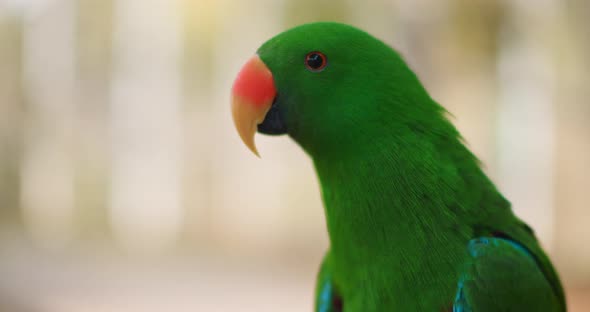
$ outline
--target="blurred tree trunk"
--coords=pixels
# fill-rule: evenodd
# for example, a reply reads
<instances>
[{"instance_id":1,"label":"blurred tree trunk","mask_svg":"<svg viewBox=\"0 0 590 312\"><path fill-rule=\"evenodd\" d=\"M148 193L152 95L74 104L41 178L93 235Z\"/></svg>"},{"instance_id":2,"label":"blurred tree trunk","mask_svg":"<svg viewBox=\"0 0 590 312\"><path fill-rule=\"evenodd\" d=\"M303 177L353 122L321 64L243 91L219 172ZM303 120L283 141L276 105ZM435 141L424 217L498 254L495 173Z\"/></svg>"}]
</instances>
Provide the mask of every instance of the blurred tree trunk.
<instances>
[{"instance_id":1,"label":"blurred tree trunk","mask_svg":"<svg viewBox=\"0 0 590 312\"><path fill-rule=\"evenodd\" d=\"M214 61L218 47L220 34L226 21L226 15L233 11L226 2L217 0L183 0L182 17L183 27L181 31L184 48L181 60L182 89L184 102L182 107L184 128L184 157L188 160L183 171L183 201L187 209L185 217L181 242L193 247L197 244L202 245L211 243L211 218L216 209L212 205L212 183L203 183L203 181L212 181L216 173L212 168L211 163L215 155L209 152L217 137L202 129L212 129L212 120L211 116L215 106L224 105L213 100L215 81L214 77L221 74ZM185 248L190 250L195 248Z\"/></svg>"},{"instance_id":2,"label":"blurred tree trunk","mask_svg":"<svg viewBox=\"0 0 590 312\"><path fill-rule=\"evenodd\" d=\"M554 162L557 171L555 184L556 225L555 254L562 273L572 283L590 285L590 205L588 197L590 182L590 84L589 80L590 64L590 2L586 0L569 0L564 3L554 34L557 71L555 76L559 77L556 104L556 115L558 119L556 138L556 158Z\"/></svg>"},{"instance_id":3,"label":"blurred tree trunk","mask_svg":"<svg viewBox=\"0 0 590 312\"><path fill-rule=\"evenodd\" d=\"M181 175L183 163L182 134L183 124L181 116L182 99L179 61L182 47L178 1L164 0L115 0L114 5L114 24L112 82L109 115L111 138L111 176L109 212L112 228L118 240L128 248L151 249L165 248L176 243L183 224L184 208L182 201Z\"/></svg>"},{"instance_id":4,"label":"blurred tree trunk","mask_svg":"<svg viewBox=\"0 0 590 312\"><path fill-rule=\"evenodd\" d=\"M22 52L22 19L0 13L0 134L0 229L20 225L21 221L19 202L19 162L21 153L22 101L22 62L21 58Z\"/></svg>"},{"instance_id":5,"label":"blurred tree trunk","mask_svg":"<svg viewBox=\"0 0 590 312\"><path fill-rule=\"evenodd\" d=\"M95 239L104 239L110 237L107 208L108 192L109 150L107 121L108 109L111 67L113 7L112 0L78 0L77 31L76 37L78 56L78 97L77 122L76 126L79 130L77 144L77 154L78 160L76 190L80 215L79 221L82 235Z\"/></svg>"},{"instance_id":6,"label":"blurred tree trunk","mask_svg":"<svg viewBox=\"0 0 590 312\"><path fill-rule=\"evenodd\" d=\"M22 205L27 227L37 242L47 246L62 246L72 240L75 230L75 196L74 184L75 178L73 142L76 136L74 123L75 119L75 70L76 66L75 41L75 0L32 3L25 14L23 37L23 52L24 76L27 105L26 115L24 119L24 147L21 167Z\"/></svg>"},{"instance_id":7,"label":"blurred tree trunk","mask_svg":"<svg viewBox=\"0 0 590 312\"><path fill-rule=\"evenodd\" d=\"M532 6L522 1L514 1L506 4L509 10L502 25L498 60L499 105L497 122L498 144L498 164L499 174L498 185L506 197L512 202L515 213L532 226L543 245L551 252L554 245L555 212L554 197L554 177L555 139L556 65L554 61L554 25L557 25L557 13L560 9L557 3L548 2L543 5Z\"/></svg>"}]
</instances>

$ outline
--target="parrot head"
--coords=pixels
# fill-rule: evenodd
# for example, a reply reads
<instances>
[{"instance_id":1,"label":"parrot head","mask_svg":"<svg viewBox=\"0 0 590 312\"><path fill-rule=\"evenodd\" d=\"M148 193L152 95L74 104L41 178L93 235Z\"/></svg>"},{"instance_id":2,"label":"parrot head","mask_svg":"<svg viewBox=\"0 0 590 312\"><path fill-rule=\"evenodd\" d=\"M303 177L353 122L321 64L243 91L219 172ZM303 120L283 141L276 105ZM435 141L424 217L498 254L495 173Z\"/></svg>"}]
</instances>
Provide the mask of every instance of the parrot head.
<instances>
[{"instance_id":1,"label":"parrot head","mask_svg":"<svg viewBox=\"0 0 590 312\"><path fill-rule=\"evenodd\" d=\"M246 145L258 156L254 138L256 132L273 135L288 134L312 156L330 154L341 155L379 141L379 137L386 133L403 135L405 131L420 123L421 116L433 116L433 114L423 114L425 110L440 111L440 107L432 101L414 74L407 66L398 53L381 41L363 31L345 24L323 22L302 25L283 32L262 45L257 52L243 67L235 81L232 90L232 114L237 131Z\"/></svg>"}]
</instances>

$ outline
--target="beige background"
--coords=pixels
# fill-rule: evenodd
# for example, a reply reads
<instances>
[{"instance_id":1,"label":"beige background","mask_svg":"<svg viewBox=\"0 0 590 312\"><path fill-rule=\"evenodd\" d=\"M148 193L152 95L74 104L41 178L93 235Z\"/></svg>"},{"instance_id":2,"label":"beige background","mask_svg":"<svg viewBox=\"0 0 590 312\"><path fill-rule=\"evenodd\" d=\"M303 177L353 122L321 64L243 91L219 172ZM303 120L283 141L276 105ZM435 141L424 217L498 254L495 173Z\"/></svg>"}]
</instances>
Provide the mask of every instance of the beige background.
<instances>
[{"instance_id":1,"label":"beige background","mask_svg":"<svg viewBox=\"0 0 590 312\"><path fill-rule=\"evenodd\" d=\"M229 112L229 88L239 68L266 39L292 26L308 21L335 20L359 26L400 50L432 95L454 115L454 121L503 193L511 200L517 214L533 225L565 281L572 311L590 310L590 217L588 187L590 180L590 87L587 81L590 68L590 3L585 0L535 0L501 1L479 0L391 0L387 1L269 0L0 0L0 311L65 312L86 311L311 311L314 274L328 244L317 182L308 157L288 138L257 137L262 161L248 152L234 131Z\"/></svg>"}]
</instances>

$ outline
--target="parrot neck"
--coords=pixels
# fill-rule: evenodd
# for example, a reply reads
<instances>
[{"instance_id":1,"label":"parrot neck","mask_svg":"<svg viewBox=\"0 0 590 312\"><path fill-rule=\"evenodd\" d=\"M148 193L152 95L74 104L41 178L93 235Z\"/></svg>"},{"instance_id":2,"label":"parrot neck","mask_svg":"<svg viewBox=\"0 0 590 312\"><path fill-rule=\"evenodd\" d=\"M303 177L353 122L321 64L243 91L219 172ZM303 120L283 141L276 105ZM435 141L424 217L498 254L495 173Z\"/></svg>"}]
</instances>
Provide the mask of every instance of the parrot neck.
<instances>
[{"instance_id":1,"label":"parrot neck","mask_svg":"<svg viewBox=\"0 0 590 312\"><path fill-rule=\"evenodd\" d=\"M457 137L442 139L438 144L430 138L408 142L397 140L395 146L387 145L391 140L378 140L357 154L337 157L314 158L314 162L321 184L332 255L338 261L348 261L347 266L357 263L368 263L383 256L420 257L435 239L444 239L437 233L449 233L448 228L454 228L453 235L469 235L466 220L481 209L484 202L509 206L508 202L501 196L479 167L477 160L463 145Z\"/></svg>"}]
</instances>

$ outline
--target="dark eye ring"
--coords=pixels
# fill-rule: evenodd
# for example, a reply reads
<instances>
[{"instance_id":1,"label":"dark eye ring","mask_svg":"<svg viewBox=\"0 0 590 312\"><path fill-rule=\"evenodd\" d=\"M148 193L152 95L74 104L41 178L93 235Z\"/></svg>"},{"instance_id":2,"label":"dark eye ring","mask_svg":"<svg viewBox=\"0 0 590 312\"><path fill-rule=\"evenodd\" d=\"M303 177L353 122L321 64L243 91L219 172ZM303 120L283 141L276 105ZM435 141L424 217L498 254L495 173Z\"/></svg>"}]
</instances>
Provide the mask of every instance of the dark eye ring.
<instances>
[{"instance_id":1,"label":"dark eye ring","mask_svg":"<svg viewBox=\"0 0 590 312\"><path fill-rule=\"evenodd\" d=\"M307 69L313 72L318 72L324 70L327 65L327 59L325 55L321 52L317 51L313 51L313 52L308 53L305 58L305 65Z\"/></svg>"}]
</instances>

